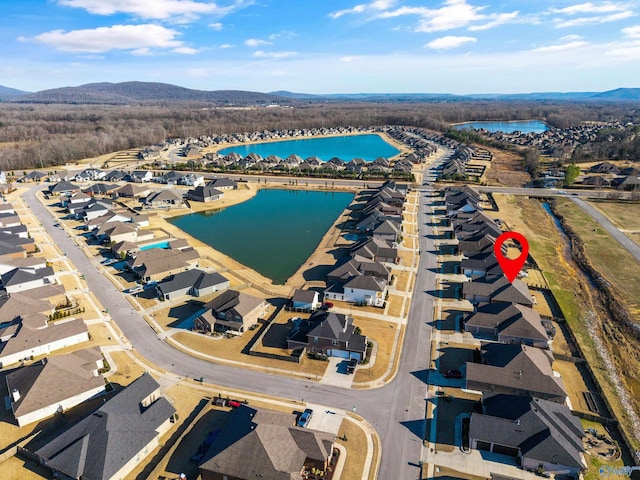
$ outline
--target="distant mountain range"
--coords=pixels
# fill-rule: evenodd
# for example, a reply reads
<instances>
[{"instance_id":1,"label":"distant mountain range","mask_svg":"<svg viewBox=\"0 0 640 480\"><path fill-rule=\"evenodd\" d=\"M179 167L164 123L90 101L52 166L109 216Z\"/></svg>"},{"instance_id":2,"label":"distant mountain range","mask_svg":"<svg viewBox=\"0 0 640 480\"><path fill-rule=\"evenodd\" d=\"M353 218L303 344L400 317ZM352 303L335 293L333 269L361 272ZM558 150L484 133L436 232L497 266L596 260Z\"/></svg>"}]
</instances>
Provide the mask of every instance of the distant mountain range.
<instances>
[{"instance_id":1,"label":"distant mountain range","mask_svg":"<svg viewBox=\"0 0 640 480\"><path fill-rule=\"evenodd\" d=\"M334 94L318 95L285 91L265 93L236 90L219 90L213 91L195 90L163 83L133 81L120 83L96 83L73 87L65 87L30 93L0 85L0 101L18 103L110 104L156 103L160 102L183 101L206 102L221 105L251 105L288 104L315 102L339 102L343 101L358 102L436 102L489 101L640 101L640 88L621 88L604 92L548 92L521 94L481 94L463 95L426 93L376 94L361 93L351 94Z\"/></svg>"}]
</instances>

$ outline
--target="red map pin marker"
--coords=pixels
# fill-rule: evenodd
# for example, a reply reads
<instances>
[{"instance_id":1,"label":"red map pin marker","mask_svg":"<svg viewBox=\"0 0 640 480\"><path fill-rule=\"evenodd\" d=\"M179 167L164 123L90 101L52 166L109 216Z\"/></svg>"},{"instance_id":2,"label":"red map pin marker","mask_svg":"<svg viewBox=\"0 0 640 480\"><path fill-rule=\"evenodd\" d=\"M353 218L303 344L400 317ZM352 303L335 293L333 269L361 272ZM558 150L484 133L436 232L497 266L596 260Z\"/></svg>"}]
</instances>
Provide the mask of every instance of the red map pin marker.
<instances>
[{"instance_id":1,"label":"red map pin marker","mask_svg":"<svg viewBox=\"0 0 640 480\"><path fill-rule=\"evenodd\" d=\"M525 237L520 233L512 231L508 231L501 234L496 240L494 247L494 253L507 279L511 282L515 279L523 266L528 256L529 246ZM521 248L521 255L514 259L510 259L503 255L501 250L503 243L510 239L516 240L519 244Z\"/></svg>"}]
</instances>

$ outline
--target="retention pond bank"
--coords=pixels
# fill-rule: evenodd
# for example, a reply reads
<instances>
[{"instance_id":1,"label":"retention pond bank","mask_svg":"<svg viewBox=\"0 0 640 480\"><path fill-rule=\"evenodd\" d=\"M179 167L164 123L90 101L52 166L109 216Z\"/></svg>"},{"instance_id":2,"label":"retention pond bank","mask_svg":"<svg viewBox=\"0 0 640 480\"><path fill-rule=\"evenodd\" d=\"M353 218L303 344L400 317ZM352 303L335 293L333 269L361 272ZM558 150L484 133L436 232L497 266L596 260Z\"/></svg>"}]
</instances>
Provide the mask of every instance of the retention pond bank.
<instances>
[{"instance_id":1,"label":"retention pond bank","mask_svg":"<svg viewBox=\"0 0 640 480\"><path fill-rule=\"evenodd\" d=\"M252 198L246 202L223 209L207 211L166 219L171 223L195 238L273 280L273 284L283 284L307 259L316 248L324 235L354 198L353 193L297 190L262 189Z\"/></svg>"}]
</instances>

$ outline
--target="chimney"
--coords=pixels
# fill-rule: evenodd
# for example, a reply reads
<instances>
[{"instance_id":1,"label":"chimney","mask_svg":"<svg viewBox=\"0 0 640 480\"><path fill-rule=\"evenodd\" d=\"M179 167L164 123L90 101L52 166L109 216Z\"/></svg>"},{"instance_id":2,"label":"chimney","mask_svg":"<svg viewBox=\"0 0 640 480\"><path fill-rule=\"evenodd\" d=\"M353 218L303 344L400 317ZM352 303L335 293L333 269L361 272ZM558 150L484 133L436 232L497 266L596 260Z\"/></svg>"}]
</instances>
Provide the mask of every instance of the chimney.
<instances>
[{"instance_id":1,"label":"chimney","mask_svg":"<svg viewBox=\"0 0 640 480\"><path fill-rule=\"evenodd\" d=\"M20 394L18 390L14 388L12 391L12 399L14 403L20 400Z\"/></svg>"}]
</instances>

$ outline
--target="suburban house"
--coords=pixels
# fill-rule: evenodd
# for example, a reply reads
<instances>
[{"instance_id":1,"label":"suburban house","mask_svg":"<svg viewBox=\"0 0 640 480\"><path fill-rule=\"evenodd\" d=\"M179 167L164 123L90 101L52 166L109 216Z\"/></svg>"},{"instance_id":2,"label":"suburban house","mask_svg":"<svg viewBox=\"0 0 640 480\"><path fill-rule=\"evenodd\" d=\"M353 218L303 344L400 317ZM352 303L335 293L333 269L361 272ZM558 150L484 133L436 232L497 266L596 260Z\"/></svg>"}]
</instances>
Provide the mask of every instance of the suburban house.
<instances>
[{"instance_id":1,"label":"suburban house","mask_svg":"<svg viewBox=\"0 0 640 480\"><path fill-rule=\"evenodd\" d=\"M0 299L0 318L3 324L19 321L21 317L27 317L36 314L42 314L49 315L53 313L54 307L49 301L32 297L28 293L16 293L3 295Z\"/></svg>"},{"instance_id":2,"label":"suburban house","mask_svg":"<svg viewBox=\"0 0 640 480\"><path fill-rule=\"evenodd\" d=\"M142 183L151 182L153 179L153 172L146 170L137 170L129 173L129 180L135 183Z\"/></svg>"},{"instance_id":3,"label":"suburban house","mask_svg":"<svg viewBox=\"0 0 640 480\"><path fill-rule=\"evenodd\" d=\"M204 185L204 175L192 172L186 174L177 181L181 185L196 187Z\"/></svg>"},{"instance_id":4,"label":"suburban house","mask_svg":"<svg viewBox=\"0 0 640 480\"><path fill-rule=\"evenodd\" d=\"M516 303L531 307L534 305L535 301L529 291L528 286L522 281L516 278L512 283L503 275L499 276L478 278L470 282L463 283L462 288L463 298L473 303L499 302Z\"/></svg>"},{"instance_id":5,"label":"suburban house","mask_svg":"<svg viewBox=\"0 0 640 480\"><path fill-rule=\"evenodd\" d=\"M464 325L465 331L482 338L491 339L504 343L519 343L540 348L548 348L550 340L539 313L531 308L518 304L502 302L481 304L476 310L465 318Z\"/></svg>"},{"instance_id":6,"label":"suburban house","mask_svg":"<svg viewBox=\"0 0 640 480\"><path fill-rule=\"evenodd\" d=\"M475 254L467 258L463 258L461 262L462 273L467 277L471 279L475 279L485 277L499 276L503 275L502 269L499 264L497 258L492 250Z\"/></svg>"},{"instance_id":7,"label":"suburban house","mask_svg":"<svg viewBox=\"0 0 640 480\"><path fill-rule=\"evenodd\" d=\"M161 208L182 207L183 203L183 196L170 189L166 189L152 193L144 200L143 205L146 208Z\"/></svg>"},{"instance_id":8,"label":"suburban house","mask_svg":"<svg viewBox=\"0 0 640 480\"><path fill-rule=\"evenodd\" d=\"M108 195L112 195L114 191L121 187L117 184L95 183L82 190L82 192L86 194L91 196L100 195L106 196Z\"/></svg>"},{"instance_id":9,"label":"suburban house","mask_svg":"<svg viewBox=\"0 0 640 480\"><path fill-rule=\"evenodd\" d=\"M371 234L373 238L385 241L390 244L394 243L398 243L401 239L401 228L396 223L386 219L374 228Z\"/></svg>"},{"instance_id":10,"label":"suburban house","mask_svg":"<svg viewBox=\"0 0 640 480\"><path fill-rule=\"evenodd\" d=\"M324 300L336 300L343 301L360 305L366 305L379 307L383 307L387 296L387 282L385 279L371 275L357 275L348 280L344 285L336 284L332 285L324 291Z\"/></svg>"},{"instance_id":11,"label":"suburban house","mask_svg":"<svg viewBox=\"0 0 640 480\"><path fill-rule=\"evenodd\" d=\"M212 187L217 190L222 191L234 189L238 188L237 182L228 178L215 178L206 183L207 185Z\"/></svg>"},{"instance_id":12,"label":"suburban house","mask_svg":"<svg viewBox=\"0 0 640 480\"><path fill-rule=\"evenodd\" d=\"M52 267L45 267L40 268L18 267L1 274L0 277L3 289L10 293L25 291L42 286L56 283L55 274Z\"/></svg>"},{"instance_id":13,"label":"suburban house","mask_svg":"<svg viewBox=\"0 0 640 480\"><path fill-rule=\"evenodd\" d=\"M159 392L161 386L146 372L132 383L102 405L95 411L50 441L44 446L34 452L39 458L41 463L51 469L55 478L103 480L120 479L126 477L134 468L145 460L160 444L160 438L169 430L174 419L175 409Z\"/></svg>"},{"instance_id":14,"label":"suburban house","mask_svg":"<svg viewBox=\"0 0 640 480\"><path fill-rule=\"evenodd\" d=\"M126 179L128 175L125 171L116 169L113 170L109 172L107 172L104 178L106 181L113 182L122 181Z\"/></svg>"},{"instance_id":15,"label":"suburban house","mask_svg":"<svg viewBox=\"0 0 640 480\"><path fill-rule=\"evenodd\" d=\"M390 269L384 265L378 262L374 262L357 257L350 259L327 274L327 284L339 284L343 285L355 277L365 275L373 276L390 284L391 278Z\"/></svg>"},{"instance_id":16,"label":"suburban house","mask_svg":"<svg viewBox=\"0 0 640 480\"><path fill-rule=\"evenodd\" d=\"M567 406L528 396L515 396L500 394L492 394L484 392L482 401L483 413L472 413L470 417L469 432L469 444L471 448L516 457L524 470L537 471L547 474L579 476L581 472L587 468L582 440L584 434L582 425L578 417L573 416Z\"/></svg>"},{"instance_id":17,"label":"suburban house","mask_svg":"<svg viewBox=\"0 0 640 480\"><path fill-rule=\"evenodd\" d=\"M92 168L88 168L79 173L75 175L74 180L77 182L82 182L102 180L106 176L106 172L98 169Z\"/></svg>"},{"instance_id":18,"label":"suburban house","mask_svg":"<svg viewBox=\"0 0 640 480\"><path fill-rule=\"evenodd\" d=\"M199 257L198 251L191 247L182 249L169 249L155 248L139 252L133 260L128 260L128 268L132 270L141 280L146 281L159 280L168 275L175 274L190 268L198 261Z\"/></svg>"},{"instance_id":19,"label":"suburban house","mask_svg":"<svg viewBox=\"0 0 640 480\"><path fill-rule=\"evenodd\" d=\"M48 175L44 173L39 171L34 170L19 179L18 178L18 182L24 183L25 182L39 182Z\"/></svg>"},{"instance_id":20,"label":"suburban house","mask_svg":"<svg viewBox=\"0 0 640 480\"><path fill-rule=\"evenodd\" d=\"M171 186L177 185L184 174L177 172L172 170L164 174L154 178L154 182L161 183Z\"/></svg>"},{"instance_id":21,"label":"suburban house","mask_svg":"<svg viewBox=\"0 0 640 480\"><path fill-rule=\"evenodd\" d=\"M64 194L69 194L75 192L80 192L80 187L67 181L60 181L57 183L49 186L48 190L50 195L58 196Z\"/></svg>"},{"instance_id":22,"label":"suburban house","mask_svg":"<svg viewBox=\"0 0 640 480\"><path fill-rule=\"evenodd\" d=\"M466 388L470 390L503 393L509 395L522 395L540 398L562 404L566 402L567 394L562 379L552 370L553 356L551 351L517 344L482 343L479 363L466 362Z\"/></svg>"},{"instance_id":23,"label":"suburban house","mask_svg":"<svg viewBox=\"0 0 640 480\"><path fill-rule=\"evenodd\" d=\"M205 202L209 202L217 200L223 197L224 193L220 190L219 190L208 184L195 187L197 188L192 189L187 192L187 199L192 201Z\"/></svg>"},{"instance_id":24,"label":"suburban house","mask_svg":"<svg viewBox=\"0 0 640 480\"><path fill-rule=\"evenodd\" d=\"M143 198L148 196L152 192L149 188L145 186L128 183L114 191L114 196L118 197L129 198Z\"/></svg>"},{"instance_id":25,"label":"suburban house","mask_svg":"<svg viewBox=\"0 0 640 480\"><path fill-rule=\"evenodd\" d=\"M334 435L310 429L295 426L296 418L295 414L248 407L242 405L228 415L231 416L206 453L203 462L199 467L202 480L247 479L303 479L303 472L309 471L313 468L325 472L333 453Z\"/></svg>"},{"instance_id":26,"label":"suburban house","mask_svg":"<svg viewBox=\"0 0 640 480\"><path fill-rule=\"evenodd\" d=\"M243 333L252 326L258 323L259 318L264 318L267 311L267 302L260 298L241 292L233 290L227 290L203 306L207 310L195 319L194 324L194 330L210 333L215 331L220 332L232 331Z\"/></svg>"},{"instance_id":27,"label":"suburban house","mask_svg":"<svg viewBox=\"0 0 640 480\"><path fill-rule=\"evenodd\" d=\"M207 272L197 269L192 269L184 272L177 273L162 280L156 287L159 298L166 300L172 299L182 295L190 294L197 297L207 295L211 293L229 288L230 283L228 279L218 273L212 272Z\"/></svg>"},{"instance_id":28,"label":"suburban house","mask_svg":"<svg viewBox=\"0 0 640 480\"><path fill-rule=\"evenodd\" d=\"M292 307L295 309L311 310L315 310L320 307L321 304L318 292L313 290L296 289L292 298Z\"/></svg>"},{"instance_id":29,"label":"suburban house","mask_svg":"<svg viewBox=\"0 0 640 480\"><path fill-rule=\"evenodd\" d=\"M288 348L293 350L305 348L312 353L320 353L330 356L349 359L364 360L367 346L367 337L355 332L352 317L323 310L318 310L312 314L308 320L297 320L287 338Z\"/></svg>"},{"instance_id":30,"label":"suburban house","mask_svg":"<svg viewBox=\"0 0 640 480\"><path fill-rule=\"evenodd\" d=\"M0 367L4 367L22 360L41 355L49 354L53 351L84 342L89 340L87 327L81 319L62 321L56 323L48 322L44 315L31 315L0 329Z\"/></svg>"},{"instance_id":31,"label":"suburban house","mask_svg":"<svg viewBox=\"0 0 640 480\"><path fill-rule=\"evenodd\" d=\"M50 356L30 365L21 367L9 373L6 377L7 388L11 399L11 406L13 414L20 427L65 411L89 399L102 395L106 392L104 378L98 373L99 369L104 368L104 363L102 355L98 349L94 347L67 354Z\"/></svg>"},{"instance_id":32,"label":"suburban house","mask_svg":"<svg viewBox=\"0 0 640 480\"><path fill-rule=\"evenodd\" d=\"M358 256L370 261L392 263L397 263L399 258L398 256L397 249L392 247L386 241L373 238L369 238L356 243L350 247L350 254L353 256Z\"/></svg>"},{"instance_id":33,"label":"suburban house","mask_svg":"<svg viewBox=\"0 0 640 480\"><path fill-rule=\"evenodd\" d=\"M138 229L136 226L129 222L125 223L121 222L107 222L102 225L96 230L92 232L97 240L104 243L117 243L123 241L136 242L140 240ZM150 238L153 238L153 234L149 232Z\"/></svg>"}]
</instances>

